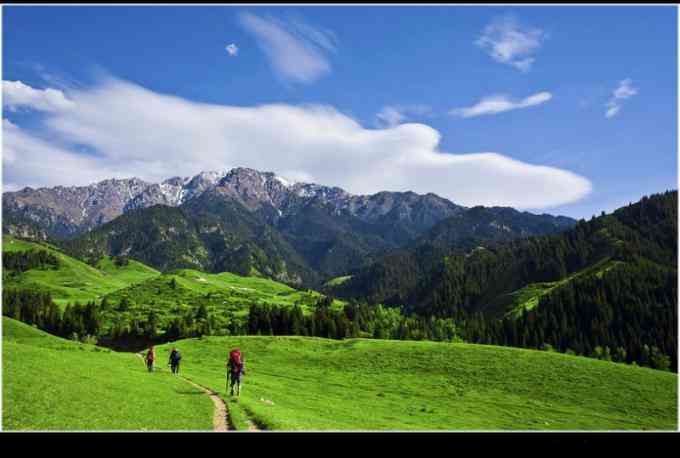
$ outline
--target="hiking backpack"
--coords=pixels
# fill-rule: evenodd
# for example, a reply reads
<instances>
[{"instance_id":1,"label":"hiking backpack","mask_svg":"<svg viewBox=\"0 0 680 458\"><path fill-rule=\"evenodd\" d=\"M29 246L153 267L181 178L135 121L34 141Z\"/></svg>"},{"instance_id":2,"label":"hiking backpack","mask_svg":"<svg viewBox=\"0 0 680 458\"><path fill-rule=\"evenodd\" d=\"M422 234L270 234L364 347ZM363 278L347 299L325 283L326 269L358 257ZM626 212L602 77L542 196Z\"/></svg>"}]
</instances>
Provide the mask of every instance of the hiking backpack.
<instances>
[{"instance_id":1,"label":"hiking backpack","mask_svg":"<svg viewBox=\"0 0 680 458\"><path fill-rule=\"evenodd\" d=\"M241 354L239 349L235 349L231 351L229 355L229 359L232 365L236 372L240 372L242 367Z\"/></svg>"}]
</instances>

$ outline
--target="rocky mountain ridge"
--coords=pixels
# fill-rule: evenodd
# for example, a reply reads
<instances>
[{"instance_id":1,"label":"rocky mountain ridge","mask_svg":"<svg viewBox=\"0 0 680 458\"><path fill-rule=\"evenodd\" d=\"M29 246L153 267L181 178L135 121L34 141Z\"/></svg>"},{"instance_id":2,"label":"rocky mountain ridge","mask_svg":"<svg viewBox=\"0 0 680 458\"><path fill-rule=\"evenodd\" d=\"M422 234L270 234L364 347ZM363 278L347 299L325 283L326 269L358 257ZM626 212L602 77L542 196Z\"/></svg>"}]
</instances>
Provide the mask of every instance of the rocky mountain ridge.
<instances>
[{"instance_id":1,"label":"rocky mountain ridge","mask_svg":"<svg viewBox=\"0 0 680 458\"><path fill-rule=\"evenodd\" d=\"M150 183L137 178L121 179L109 179L86 186L56 187L35 189L27 187L19 191L3 193L3 210L9 233L20 230L12 225L16 221L32 221L46 229L48 234L61 238L73 237L102 225L131 210L160 205L178 207L207 192L221 197L235 200L251 211L271 212L268 219L274 221L297 212L310 203L321 205L334 214L346 213L367 222L374 222L393 213L392 219L411 220L417 226L430 226L442 219L460 212L465 208L433 194L421 195L410 192L382 192L371 195L353 195L340 188L310 183L293 182L270 172L262 172L240 167L229 170L203 172L191 177L172 177L160 183Z\"/></svg>"}]
</instances>

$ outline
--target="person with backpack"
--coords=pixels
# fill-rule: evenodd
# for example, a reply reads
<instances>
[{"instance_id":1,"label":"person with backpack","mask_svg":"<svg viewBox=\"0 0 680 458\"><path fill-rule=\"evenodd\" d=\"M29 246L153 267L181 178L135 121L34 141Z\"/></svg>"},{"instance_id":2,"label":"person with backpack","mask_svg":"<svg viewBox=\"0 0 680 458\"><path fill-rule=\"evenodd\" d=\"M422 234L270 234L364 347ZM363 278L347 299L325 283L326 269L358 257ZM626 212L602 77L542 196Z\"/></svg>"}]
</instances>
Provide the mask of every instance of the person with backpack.
<instances>
[{"instance_id":1,"label":"person with backpack","mask_svg":"<svg viewBox=\"0 0 680 458\"><path fill-rule=\"evenodd\" d=\"M234 396L234 387L236 384L236 395L240 397L240 393L242 382L242 378L245 373L245 362L239 348L235 348L229 352L226 367L228 368L227 375L227 384L231 380L230 387L231 388L230 395Z\"/></svg>"},{"instance_id":2,"label":"person with backpack","mask_svg":"<svg viewBox=\"0 0 680 458\"><path fill-rule=\"evenodd\" d=\"M171 371L173 374L178 375L181 356L180 352L174 347L173 346L169 359L169 364L171 367Z\"/></svg>"},{"instance_id":3,"label":"person with backpack","mask_svg":"<svg viewBox=\"0 0 680 458\"><path fill-rule=\"evenodd\" d=\"M153 346L151 346L148 350L146 356L146 361L147 367L149 372L152 372L155 359L155 351Z\"/></svg>"}]
</instances>

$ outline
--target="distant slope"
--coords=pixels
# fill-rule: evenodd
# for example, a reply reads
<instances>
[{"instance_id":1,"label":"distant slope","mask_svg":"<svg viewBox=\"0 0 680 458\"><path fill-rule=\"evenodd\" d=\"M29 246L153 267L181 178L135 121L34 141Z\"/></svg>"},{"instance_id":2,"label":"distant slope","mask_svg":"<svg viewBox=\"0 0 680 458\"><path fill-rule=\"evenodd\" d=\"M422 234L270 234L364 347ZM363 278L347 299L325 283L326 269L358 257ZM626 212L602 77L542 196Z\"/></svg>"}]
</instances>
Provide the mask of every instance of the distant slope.
<instances>
[{"instance_id":1,"label":"distant slope","mask_svg":"<svg viewBox=\"0 0 680 458\"><path fill-rule=\"evenodd\" d=\"M194 323L203 306L212 331L217 333L232 332L245 327L250 305L275 305L281 307L299 306L305 314L325 295L312 290L299 290L267 278L242 276L227 272L213 274L191 269L179 269L163 274L139 262L125 258L125 265L118 265L112 257L104 256L93 267L69 256L48 244L31 242L3 236L3 252L25 253L31 250L44 250L55 255L59 262L58 268L32 268L23 272L3 270L4 288L49 292L56 303L62 305L69 303L95 301L98 305L98 313L103 341L109 341L115 326L118 331L138 323L141 327L153 313L157 332L162 334L174 319L184 319L189 323ZM339 309L345 303L335 299L332 306Z\"/></svg>"},{"instance_id":2,"label":"distant slope","mask_svg":"<svg viewBox=\"0 0 680 458\"><path fill-rule=\"evenodd\" d=\"M60 245L68 253L76 258L96 260L105 255L125 255L163 271L186 268L212 272L229 271L243 275L258 272L276 280L292 284L313 283L317 278L315 273L276 230L262 224L258 217L236 202L215 199L205 196L199 201L191 201L192 206L179 208L160 205L130 211L108 223L78 238L60 241Z\"/></svg>"},{"instance_id":3,"label":"distant slope","mask_svg":"<svg viewBox=\"0 0 680 458\"><path fill-rule=\"evenodd\" d=\"M608 260L621 262L645 270L650 263L665 269L670 274L677 275L677 191L642 198L639 202L587 221L581 221L575 227L560 234L496 244L485 250L478 250L465 256L451 256L430 273L409 296L419 309L433 312L442 308L456 306L498 314L503 312L488 307L498 296L509 293L532 283L560 281L581 271L591 269ZM592 274L599 272L595 267Z\"/></svg>"},{"instance_id":4,"label":"distant slope","mask_svg":"<svg viewBox=\"0 0 680 458\"><path fill-rule=\"evenodd\" d=\"M561 232L572 227L577 223L574 219L562 216L554 216L546 214L539 215L526 212L521 212L509 207L490 207L476 206L439 222L426 232L417 238L411 245L415 247L427 244L443 249L469 250L481 244L524 238L531 236L549 235Z\"/></svg>"},{"instance_id":5,"label":"distant slope","mask_svg":"<svg viewBox=\"0 0 680 458\"><path fill-rule=\"evenodd\" d=\"M124 354L58 338L3 316L2 323L3 338L2 345L3 384L2 389L2 424L5 431L27 430L32 431L85 431L212 430L213 407L211 401L183 381L160 373L148 373L139 358L130 353Z\"/></svg>"},{"instance_id":6,"label":"distant slope","mask_svg":"<svg viewBox=\"0 0 680 458\"><path fill-rule=\"evenodd\" d=\"M3 270L3 288L14 288L33 289L49 292L56 303L61 304L78 301L83 302L98 300L104 295L111 292L159 275L158 271L133 260L124 266L117 267L109 257L102 258L98 266L94 267L65 254L55 247L42 243L37 243L20 240L10 236L3 236L3 252L18 252L32 250L45 250L55 255L59 261L59 268L42 269L32 269L22 273Z\"/></svg>"},{"instance_id":7,"label":"distant slope","mask_svg":"<svg viewBox=\"0 0 680 458\"><path fill-rule=\"evenodd\" d=\"M372 263L351 271L352 280L341 283L328 283L324 286L327 292L347 297L363 297L374 302L383 302L394 305L401 304L411 300L411 293L435 269L439 266L444 258L451 255L462 255L475 249L500 243L535 236L557 234L574 226L575 220L565 217L546 215L537 215L505 207L487 207L477 206L438 222L430 229L400 249L389 251Z\"/></svg>"},{"instance_id":8,"label":"distant slope","mask_svg":"<svg viewBox=\"0 0 680 458\"><path fill-rule=\"evenodd\" d=\"M317 338L248 336L244 337L208 337L179 341L172 344L181 350L187 362L185 375L224 394L223 360L228 349L239 346L247 363L243 392L238 404L230 404L267 429L284 430L647 430L677 430L677 376L665 372L555 353L481 345L356 339L335 341ZM170 344L157 348L162 358L169 353Z\"/></svg>"},{"instance_id":9,"label":"distant slope","mask_svg":"<svg viewBox=\"0 0 680 458\"><path fill-rule=\"evenodd\" d=\"M534 283L558 281L607 259L634 262L634 257L641 257L674 269L677 261L677 191L646 198L636 204L586 222L582 220L574 227L557 234L484 243L479 240L471 239L467 250L461 252L449 243L452 234L443 227L451 224L451 219L443 222L412 248L389 254L379 261L354 273L351 279L326 290L343 297L364 298L370 302L382 302L395 305L406 304L423 314L449 314L453 309L462 307L468 310L490 310L488 306L502 296ZM502 310L492 310L502 315Z\"/></svg>"},{"instance_id":10,"label":"distant slope","mask_svg":"<svg viewBox=\"0 0 680 458\"><path fill-rule=\"evenodd\" d=\"M594 276L601 279L604 273L620 265L625 264L621 261L614 261L607 258L587 268L572 274L565 278L557 281L551 282L531 283L518 290L499 297L494 303L489 306L489 309L494 310L504 311L507 316L517 317L521 316L523 312L532 310L538 305L541 298L578 278L586 276Z\"/></svg>"},{"instance_id":11,"label":"distant slope","mask_svg":"<svg viewBox=\"0 0 680 458\"><path fill-rule=\"evenodd\" d=\"M272 280L254 277L244 277L230 273L211 274L189 269L182 269L163 274L112 292L104 296L108 304L101 312L105 333L110 333L115 323L126 325L135 321L145 322L152 311L157 321L157 330L161 333L165 331L173 320L198 315L200 307L205 307L213 333L223 333L229 330L234 331L246 325L249 308L254 305L273 305L281 307L290 307L299 306L305 314L324 296L316 291L308 290L298 290ZM337 308L344 306L344 302L335 299L333 306Z\"/></svg>"}]
</instances>

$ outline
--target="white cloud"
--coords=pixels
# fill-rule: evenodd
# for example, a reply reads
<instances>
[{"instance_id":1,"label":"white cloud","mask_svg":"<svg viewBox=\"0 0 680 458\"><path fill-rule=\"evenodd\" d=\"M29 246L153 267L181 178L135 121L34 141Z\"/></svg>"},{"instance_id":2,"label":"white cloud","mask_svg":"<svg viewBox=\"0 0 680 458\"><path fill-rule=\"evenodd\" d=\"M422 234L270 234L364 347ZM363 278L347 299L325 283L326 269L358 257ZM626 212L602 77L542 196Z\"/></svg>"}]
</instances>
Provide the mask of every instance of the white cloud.
<instances>
[{"instance_id":1,"label":"white cloud","mask_svg":"<svg viewBox=\"0 0 680 458\"><path fill-rule=\"evenodd\" d=\"M376 125L379 127L393 127L405 121L414 115L419 116L427 115L431 113L431 108L426 105L389 105L382 108L376 115Z\"/></svg>"},{"instance_id":2,"label":"white cloud","mask_svg":"<svg viewBox=\"0 0 680 458\"><path fill-rule=\"evenodd\" d=\"M3 81L2 89L3 91L3 103L10 111L14 111L18 108L22 107L29 108L40 111L53 112L72 108L73 102L67 99L62 91L50 88L42 90L33 88L19 81Z\"/></svg>"},{"instance_id":3,"label":"white cloud","mask_svg":"<svg viewBox=\"0 0 680 458\"><path fill-rule=\"evenodd\" d=\"M523 72L528 72L535 61L533 54L539 49L546 37L545 31L537 28L526 28L521 26L514 16L505 16L495 19L485 27L481 35L475 43L494 59L498 62L513 66Z\"/></svg>"},{"instance_id":4,"label":"white cloud","mask_svg":"<svg viewBox=\"0 0 680 458\"><path fill-rule=\"evenodd\" d=\"M473 106L469 107L453 109L449 113L455 116L459 116L464 118L496 114L507 111L539 105L548 101L552 98L552 94L548 92L540 92L518 101L510 99L507 95L496 95L485 97Z\"/></svg>"},{"instance_id":5,"label":"white cloud","mask_svg":"<svg viewBox=\"0 0 680 458\"><path fill-rule=\"evenodd\" d=\"M606 104L607 109L605 113L605 118L611 118L615 116L620 112L623 100L627 99L637 94L638 90L632 86L632 80L629 78L620 81L619 85L613 92L612 96Z\"/></svg>"},{"instance_id":6,"label":"white cloud","mask_svg":"<svg viewBox=\"0 0 680 458\"><path fill-rule=\"evenodd\" d=\"M40 139L7 120L3 119L2 127L3 131L2 155L3 159L3 186L5 191L12 189L20 189L26 186L37 187L61 184L85 185L111 177L119 177L132 176L135 172L133 165L127 167L123 164L82 155Z\"/></svg>"},{"instance_id":7,"label":"white cloud","mask_svg":"<svg viewBox=\"0 0 680 458\"><path fill-rule=\"evenodd\" d=\"M300 83L310 83L331 72L331 66L327 56L328 52L336 51L336 37L332 32L315 28L298 20L284 22L271 17L265 18L248 13L242 13L239 17L241 25L254 36L258 44L269 60L273 70L285 80Z\"/></svg>"},{"instance_id":8,"label":"white cloud","mask_svg":"<svg viewBox=\"0 0 680 458\"><path fill-rule=\"evenodd\" d=\"M239 49L237 45L233 43L230 44L225 47L225 48L227 52L230 56L236 56L238 53Z\"/></svg>"},{"instance_id":9,"label":"white cloud","mask_svg":"<svg viewBox=\"0 0 680 458\"><path fill-rule=\"evenodd\" d=\"M385 106L376 115L378 125L391 127L400 124L405 118L404 114L398 109L394 107L390 106Z\"/></svg>"},{"instance_id":10,"label":"white cloud","mask_svg":"<svg viewBox=\"0 0 680 458\"><path fill-rule=\"evenodd\" d=\"M506 205L522 208L541 208L576 201L590 192L591 186L588 180L569 171L525 163L497 153L449 154L439 150L440 134L428 125L411 123L384 129L368 129L332 107L319 105L296 106L277 104L243 107L198 103L174 96L160 94L125 81L110 78L89 89L71 90L67 94L74 103L73 109L47 113L40 136L50 139L49 143L22 129L8 124L4 125L5 181L23 186L84 184L107 177L137 176L148 181L159 181L172 176L187 176L203 171L243 166L276 173L289 178L341 187L357 195L385 191L432 192L464 205ZM77 145L95 152L87 155L77 153Z\"/></svg>"}]
</instances>

